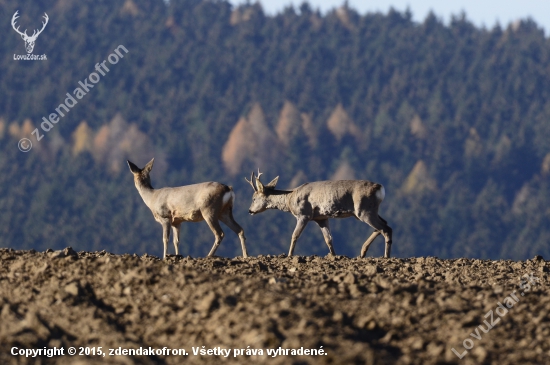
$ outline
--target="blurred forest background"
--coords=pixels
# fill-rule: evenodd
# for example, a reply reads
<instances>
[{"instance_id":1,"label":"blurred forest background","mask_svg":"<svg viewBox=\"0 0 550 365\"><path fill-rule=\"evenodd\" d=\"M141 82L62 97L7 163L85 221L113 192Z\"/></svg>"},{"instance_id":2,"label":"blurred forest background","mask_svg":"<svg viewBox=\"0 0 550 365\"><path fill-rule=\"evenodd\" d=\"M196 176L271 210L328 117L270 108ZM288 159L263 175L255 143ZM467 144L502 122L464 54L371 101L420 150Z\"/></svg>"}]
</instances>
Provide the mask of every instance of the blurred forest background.
<instances>
[{"instance_id":1,"label":"blurred forest background","mask_svg":"<svg viewBox=\"0 0 550 365\"><path fill-rule=\"evenodd\" d=\"M243 179L260 166L267 182L280 174L279 188L291 188L307 181L330 179L366 179L384 184L387 195L379 213L394 228L393 254L398 257L422 256L526 259L538 254L550 255L550 43L542 29L529 19L489 29L475 27L460 13L447 25L432 14L419 24L412 21L410 12L393 12L361 15L345 5L323 16L306 4L267 17L258 3L234 7L225 1L174 0L18 1L0 0L0 55L0 247L41 250L71 246L77 250L105 250L116 253L162 254L161 227L141 200L125 161L129 159L141 167L154 156L153 187L175 186L213 180L232 185L236 192L235 217L245 230L251 255L287 253L295 220L290 214L272 210L250 218L247 212L253 190ZM101 79L39 143L30 133L91 73L121 43L130 51ZM372 229L354 219L330 220L337 254L356 256ZM181 250L193 256L207 255L214 237L205 223L182 225ZM25 54L24 43L9 22L18 9L20 29L39 29L45 11L51 21L37 39L34 54L47 54L48 61L14 61L13 54ZM296 255L329 253L317 225L310 224L298 242ZM226 227L226 238L217 253L223 256L241 255L237 237ZM28 153L19 152L16 142L23 137L31 138L35 147ZM378 238L368 255L383 255L383 238Z\"/></svg>"}]
</instances>

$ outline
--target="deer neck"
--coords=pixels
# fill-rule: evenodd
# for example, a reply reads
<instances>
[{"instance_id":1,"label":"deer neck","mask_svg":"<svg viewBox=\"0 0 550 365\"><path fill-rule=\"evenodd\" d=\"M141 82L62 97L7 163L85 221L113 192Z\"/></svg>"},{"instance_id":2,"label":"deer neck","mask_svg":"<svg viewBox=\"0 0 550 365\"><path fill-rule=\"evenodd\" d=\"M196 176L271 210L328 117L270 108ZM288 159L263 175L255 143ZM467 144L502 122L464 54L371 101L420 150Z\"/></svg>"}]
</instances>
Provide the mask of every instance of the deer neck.
<instances>
[{"instance_id":1,"label":"deer neck","mask_svg":"<svg viewBox=\"0 0 550 365\"><path fill-rule=\"evenodd\" d=\"M140 195L147 206L150 207L150 204L153 197L154 189L151 184L149 179L140 179L136 178L135 181L135 185Z\"/></svg>"},{"instance_id":2,"label":"deer neck","mask_svg":"<svg viewBox=\"0 0 550 365\"><path fill-rule=\"evenodd\" d=\"M290 212L288 204L288 198L289 194L293 191L287 191L273 190L268 196L267 203L267 209L277 209L286 212Z\"/></svg>"}]
</instances>

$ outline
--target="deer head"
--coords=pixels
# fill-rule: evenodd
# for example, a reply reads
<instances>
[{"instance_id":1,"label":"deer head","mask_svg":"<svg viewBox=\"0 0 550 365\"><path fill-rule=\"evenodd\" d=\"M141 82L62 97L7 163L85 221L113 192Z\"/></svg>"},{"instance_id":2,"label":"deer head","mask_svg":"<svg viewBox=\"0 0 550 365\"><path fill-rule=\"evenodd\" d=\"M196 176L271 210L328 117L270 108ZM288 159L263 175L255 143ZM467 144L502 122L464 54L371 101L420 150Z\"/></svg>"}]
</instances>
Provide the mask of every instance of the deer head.
<instances>
[{"instance_id":1,"label":"deer head","mask_svg":"<svg viewBox=\"0 0 550 365\"><path fill-rule=\"evenodd\" d=\"M142 170L133 163L128 160L127 161L129 167L134 176L134 180L137 188L139 186L144 186L148 188L152 188L150 177L150 171L153 169L154 157Z\"/></svg>"},{"instance_id":2,"label":"deer head","mask_svg":"<svg viewBox=\"0 0 550 365\"><path fill-rule=\"evenodd\" d=\"M16 29L16 20L19 16L18 15L18 11L16 11L12 18L11 24L14 30L19 34L20 34L25 43L25 47L28 54L32 53L37 38L45 28L47 24L49 19L46 13L45 13L44 17L46 22L42 22L42 27L39 31L35 30L31 36L27 35L26 30L23 32L19 31L19 25Z\"/></svg>"},{"instance_id":3,"label":"deer head","mask_svg":"<svg viewBox=\"0 0 550 365\"><path fill-rule=\"evenodd\" d=\"M279 175L275 178L269 183L265 185L260 181L260 177L262 174L258 168L258 175L256 178L253 171L250 180L244 178L252 187L254 189L254 193L252 199L252 203L249 209L249 212L251 215L265 211L268 207L268 197L270 192L274 190L278 181ZM256 186L254 186L253 180L257 181L256 182Z\"/></svg>"}]
</instances>

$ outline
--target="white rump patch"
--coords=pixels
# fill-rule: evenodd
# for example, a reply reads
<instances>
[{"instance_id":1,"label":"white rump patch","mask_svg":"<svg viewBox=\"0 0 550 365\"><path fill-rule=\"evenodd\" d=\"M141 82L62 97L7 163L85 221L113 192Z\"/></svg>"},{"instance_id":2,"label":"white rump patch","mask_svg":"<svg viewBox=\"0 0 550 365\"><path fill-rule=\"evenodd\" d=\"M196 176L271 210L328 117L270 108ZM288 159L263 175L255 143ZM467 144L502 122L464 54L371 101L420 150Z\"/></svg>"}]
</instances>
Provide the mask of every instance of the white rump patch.
<instances>
[{"instance_id":1,"label":"white rump patch","mask_svg":"<svg viewBox=\"0 0 550 365\"><path fill-rule=\"evenodd\" d=\"M228 191L230 192L226 192L223 197L223 205L225 206L229 201L233 201L235 196L233 191Z\"/></svg>"},{"instance_id":2,"label":"white rump patch","mask_svg":"<svg viewBox=\"0 0 550 365\"><path fill-rule=\"evenodd\" d=\"M384 200L385 196L385 188L382 186L375 194L380 203L381 202Z\"/></svg>"}]
</instances>

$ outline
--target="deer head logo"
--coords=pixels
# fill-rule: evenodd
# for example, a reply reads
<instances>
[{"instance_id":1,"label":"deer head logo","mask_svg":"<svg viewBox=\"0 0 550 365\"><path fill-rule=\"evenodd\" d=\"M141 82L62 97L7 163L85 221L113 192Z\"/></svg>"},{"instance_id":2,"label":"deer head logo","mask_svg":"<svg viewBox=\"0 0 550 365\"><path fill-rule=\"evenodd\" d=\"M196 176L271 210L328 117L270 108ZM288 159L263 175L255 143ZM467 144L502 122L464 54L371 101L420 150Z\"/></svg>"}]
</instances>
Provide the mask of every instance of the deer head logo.
<instances>
[{"instance_id":1,"label":"deer head logo","mask_svg":"<svg viewBox=\"0 0 550 365\"><path fill-rule=\"evenodd\" d=\"M16 11L12 18L11 24L14 30L19 34L20 34L25 43L25 47L28 54L32 53L37 37L38 37L47 25L49 19L46 12L44 16L45 22L42 22L42 29L38 31L34 29L32 36L28 36L26 32L27 30L23 32L19 31L19 25L16 29L16 20L19 16L18 15L18 11Z\"/></svg>"}]
</instances>

